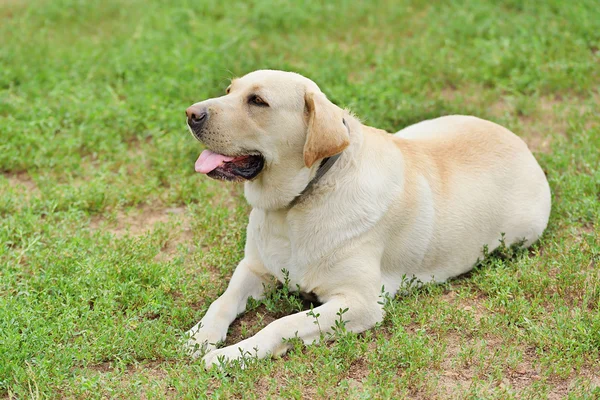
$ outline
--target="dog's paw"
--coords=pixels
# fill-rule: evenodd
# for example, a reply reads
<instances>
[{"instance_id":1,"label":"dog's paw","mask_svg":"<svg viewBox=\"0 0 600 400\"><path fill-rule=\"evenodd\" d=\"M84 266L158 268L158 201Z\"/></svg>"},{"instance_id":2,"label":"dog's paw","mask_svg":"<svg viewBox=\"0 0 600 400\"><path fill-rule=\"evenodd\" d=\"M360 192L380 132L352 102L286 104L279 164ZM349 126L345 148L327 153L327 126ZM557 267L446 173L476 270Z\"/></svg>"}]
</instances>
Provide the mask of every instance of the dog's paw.
<instances>
[{"instance_id":1,"label":"dog's paw","mask_svg":"<svg viewBox=\"0 0 600 400\"><path fill-rule=\"evenodd\" d=\"M205 341L199 341L193 338L189 338L183 345L184 350L191 358L195 359L200 357L212 351L216 348L216 344Z\"/></svg>"},{"instance_id":2,"label":"dog's paw","mask_svg":"<svg viewBox=\"0 0 600 400\"><path fill-rule=\"evenodd\" d=\"M228 365L234 363L238 364L242 369L247 367L251 361L256 359L256 355L248 351L246 351L238 344L219 349L216 349L209 352L202 358L204 365L207 370L215 367L222 369Z\"/></svg>"},{"instance_id":3,"label":"dog's paw","mask_svg":"<svg viewBox=\"0 0 600 400\"><path fill-rule=\"evenodd\" d=\"M223 335L214 330L208 329L201 327L194 327L184 335L184 339L187 339L184 344L184 349L188 355L189 355L193 358L198 358L216 349L217 345L224 339Z\"/></svg>"},{"instance_id":4,"label":"dog's paw","mask_svg":"<svg viewBox=\"0 0 600 400\"><path fill-rule=\"evenodd\" d=\"M228 355L226 350L228 349L227 347L222 349L216 349L209 352L202 358L203 363L205 368L208 370L215 367L223 369L230 361L235 358L233 354Z\"/></svg>"}]
</instances>

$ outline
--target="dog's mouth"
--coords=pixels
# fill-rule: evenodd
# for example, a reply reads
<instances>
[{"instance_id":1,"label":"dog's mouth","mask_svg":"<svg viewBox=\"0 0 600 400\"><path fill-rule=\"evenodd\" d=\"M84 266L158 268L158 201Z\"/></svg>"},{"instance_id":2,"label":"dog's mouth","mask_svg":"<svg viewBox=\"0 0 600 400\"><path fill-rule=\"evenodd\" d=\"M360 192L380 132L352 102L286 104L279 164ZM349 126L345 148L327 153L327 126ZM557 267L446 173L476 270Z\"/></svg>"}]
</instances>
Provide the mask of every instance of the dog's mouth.
<instances>
[{"instance_id":1,"label":"dog's mouth","mask_svg":"<svg viewBox=\"0 0 600 400\"><path fill-rule=\"evenodd\" d=\"M195 170L208 176L214 179L233 181L239 181L250 180L256 177L263 169L265 161L263 156L259 154L251 154L236 156L229 156L216 153L210 150L204 150L200 155L195 164Z\"/></svg>"}]
</instances>

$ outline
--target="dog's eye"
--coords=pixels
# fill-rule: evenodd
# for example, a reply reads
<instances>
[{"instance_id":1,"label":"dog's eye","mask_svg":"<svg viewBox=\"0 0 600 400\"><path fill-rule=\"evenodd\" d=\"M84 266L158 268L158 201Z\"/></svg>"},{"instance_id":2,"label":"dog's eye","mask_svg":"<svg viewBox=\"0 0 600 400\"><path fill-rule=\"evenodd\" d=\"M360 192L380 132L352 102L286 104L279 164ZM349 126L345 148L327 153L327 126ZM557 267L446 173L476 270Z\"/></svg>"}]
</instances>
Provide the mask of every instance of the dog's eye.
<instances>
[{"instance_id":1,"label":"dog's eye","mask_svg":"<svg viewBox=\"0 0 600 400\"><path fill-rule=\"evenodd\" d=\"M270 105L264 101L260 96L256 95L252 94L254 95L250 95L248 99L248 103L251 104L259 106L267 107Z\"/></svg>"},{"instance_id":2,"label":"dog's eye","mask_svg":"<svg viewBox=\"0 0 600 400\"><path fill-rule=\"evenodd\" d=\"M227 87L226 90L226 94L229 94L231 90L231 85Z\"/></svg>"}]
</instances>

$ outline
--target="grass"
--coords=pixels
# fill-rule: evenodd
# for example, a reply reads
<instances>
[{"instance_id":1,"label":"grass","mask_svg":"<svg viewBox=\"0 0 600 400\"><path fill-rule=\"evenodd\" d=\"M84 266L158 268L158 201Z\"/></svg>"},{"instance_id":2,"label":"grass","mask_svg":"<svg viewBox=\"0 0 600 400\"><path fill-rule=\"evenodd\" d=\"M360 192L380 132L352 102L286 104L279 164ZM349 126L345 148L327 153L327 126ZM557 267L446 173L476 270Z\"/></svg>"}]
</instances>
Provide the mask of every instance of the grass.
<instances>
[{"instance_id":1,"label":"grass","mask_svg":"<svg viewBox=\"0 0 600 400\"><path fill-rule=\"evenodd\" d=\"M595 0L573 2L514 0L332 2L244 1L240 2L75 0L0 1L0 398L137 398L270 397L291 398L600 398L600 9ZM333 101L356 112L367 124L394 131L416 121L451 113L474 114L505 125L527 141L549 177L553 195L553 209L547 234L528 252L490 258L468 275L443 285L427 286L389 302L387 316L382 325L361 335L341 334L337 342L307 347L298 344L282 359L259 361L246 370L204 371L200 363L189 360L180 350L178 337L196 322L223 289L242 253L248 209L240 187L212 181L194 174L193 163L202 148L185 130L183 112L190 103L221 94L231 77L266 67L297 71L315 80ZM228 344L248 336L297 305L297 301L274 293L264 305L257 304L231 327Z\"/></svg>"}]
</instances>

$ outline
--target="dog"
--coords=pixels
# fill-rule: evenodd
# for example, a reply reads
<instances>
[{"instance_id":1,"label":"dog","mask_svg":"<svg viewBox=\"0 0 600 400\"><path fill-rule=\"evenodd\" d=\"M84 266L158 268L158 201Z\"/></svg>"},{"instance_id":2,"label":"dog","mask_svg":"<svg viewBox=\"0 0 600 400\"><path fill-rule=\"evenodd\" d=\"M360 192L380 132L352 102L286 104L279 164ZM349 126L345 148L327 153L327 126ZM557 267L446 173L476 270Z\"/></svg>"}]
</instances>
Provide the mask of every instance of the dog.
<instances>
[{"instance_id":1,"label":"dog","mask_svg":"<svg viewBox=\"0 0 600 400\"><path fill-rule=\"evenodd\" d=\"M202 320L188 332L187 346L193 357L202 356L206 367L253 357L281 356L289 349L289 338L299 337L307 345L328 336L342 312L346 330L359 333L371 328L384 318L381 295L394 296L410 278L420 283L441 282L469 271L483 256L484 247L491 253L501 242L529 246L541 236L547 225L551 207L551 192L544 173L525 143L516 135L498 124L471 116L452 115L417 123L394 134L362 124L352 113L333 104L312 80L295 73L262 69L233 80L223 96L193 104L186 111L188 129L206 148L195 163L195 170L217 180L244 182L244 194L251 207L243 259L235 270L226 291L211 304ZM223 349L215 346L226 338L229 325L245 310L248 298L261 299L272 276L316 297L321 304L309 313L301 312L276 320L255 335Z\"/></svg>"}]
</instances>

